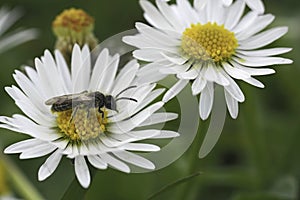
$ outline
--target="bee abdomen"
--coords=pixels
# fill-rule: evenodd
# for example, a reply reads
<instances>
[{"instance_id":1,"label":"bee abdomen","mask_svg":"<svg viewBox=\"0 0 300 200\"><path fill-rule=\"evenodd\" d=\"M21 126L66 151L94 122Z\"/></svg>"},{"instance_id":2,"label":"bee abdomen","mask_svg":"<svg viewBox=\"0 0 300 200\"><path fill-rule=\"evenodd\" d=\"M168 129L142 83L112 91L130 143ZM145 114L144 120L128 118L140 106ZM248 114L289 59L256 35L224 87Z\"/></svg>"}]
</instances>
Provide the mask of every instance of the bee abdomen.
<instances>
[{"instance_id":1,"label":"bee abdomen","mask_svg":"<svg viewBox=\"0 0 300 200\"><path fill-rule=\"evenodd\" d=\"M73 106L75 106L71 104L73 103L64 103L62 104L53 104L51 108L52 111L55 112L60 112L72 109Z\"/></svg>"}]
</instances>

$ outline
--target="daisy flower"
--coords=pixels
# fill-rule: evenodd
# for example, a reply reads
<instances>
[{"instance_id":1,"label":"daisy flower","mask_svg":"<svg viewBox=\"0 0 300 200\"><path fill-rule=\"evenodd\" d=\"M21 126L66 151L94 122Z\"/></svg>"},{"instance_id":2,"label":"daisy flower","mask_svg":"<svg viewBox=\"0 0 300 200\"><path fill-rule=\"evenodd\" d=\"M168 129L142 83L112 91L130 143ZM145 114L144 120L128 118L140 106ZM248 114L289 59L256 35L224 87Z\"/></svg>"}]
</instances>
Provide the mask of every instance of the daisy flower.
<instances>
[{"instance_id":1,"label":"daisy flower","mask_svg":"<svg viewBox=\"0 0 300 200\"><path fill-rule=\"evenodd\" d=\"M159 111L164 106L163 102L150 103L162 93L164 89L155 89L155 84L134 85L135 77L139 67L137 60L132 60L118 72L119 55L110 56L106 48L100 53L92 68L89 48L85 45L82 49L76 44L72 51L71 72L60 52L56 50L54 58L47 49L41 59L35 58L35 68L25 67L26 75L17 70L13 76L18 85L4 88L25 115L16 114L11 117L0 116L0 127L27 135L32 138L13 144L6 148L4 152L9 154L20 153L20 159L27 159L45 156L49 154L49 156L39 169L37 178L41 181L50 176L57 168L62 156L66 156L74 161L75 174L82 187L88 188L91 179L89 171L88 163L99 169L105 169L109 166L129 174L130 169L127 163L143 168L152 170L156 168L152 162L130 151L148 152L159 151L159 147L155 145L137 142L146 139L169 138L177 137L179 133L171 131L153 129L151 125L162 123L177 118L177 114ZM101 91L100 99L96 99ZM105 103L102 107L100 102Z\"/></svg>"},{"instance_id":2,"label":"daisy flower","mask_svg":"<svg viewBox=\"0 0 300 200\"><path fill-rule=\"evenodd\" d=\"M260 13L264 13L265 10L263 2L260 0L244 0L250 9L251 9ZM195 0L194 2L194 6L195 8L199 8L201 11L202 6L206 4L209 0ZM224 5L226 6L230 6L233 2L233 0L222 0Z\"/></svg>"},{"instance_id":3,"label":"daisy flower","mask_svg":"<svg viewBox=\"0 0 300 200\"><path fill-rule=\"evenodd\" d=\"M36 38L37 36L37 31L33 29L21 30L16 31L12 33L6 33L7 30L21 17L20 10L17 8L10 10L6 7L2 7L1 9L0 7L0 53L2 53L7 50L16 46L23 43Z\"/></svg>"},{"instance_id":4,"label":"daisy flower","mask_svg":"<svg viewBox=\"0 0 300 200\"><path fill-rule=\"evenodd\" d=\"M215 84L221 85L224 89L227 107L232 118L238 117L238 102L243 102L245 98L243 93L235 81L235 79L244 81L259 88L264 88L263 84L253 77L254 76L273 74L275 70L267 68L257 68L260 67L281 64L291 64L292 60L279 57L276 56L283 53L289 52L292 48L269 48L261 49L284 35L288 31L288 27L277 27L267 30L263 30L276 18L270 14L262 15L255 11L250 11L244 15L245 9L245 0L238 0L226 8L221 0L210 0L200 9L191 6L187 0L177 0L177 4L169 5L167 1L161 0L156 0L156 7L148 1L141 0L140 3L144 11L144 17L152 26L147 25L143 23L136 23L136 27L139 33L133 36L127 36L123 38L123 42L139 48L133 52L134 57L140 60L146 61L151 63L142 68L139 74L140 80L151 81L150 78L154 81L160 80L170 74L176 74L179 80L165 95L163 99L166 102L175 96L191 81L193 95L200 95L199 110L200 117L204 120L208 118L211 112L214 98L214 88Z\"/></svg>"}]
</instances>

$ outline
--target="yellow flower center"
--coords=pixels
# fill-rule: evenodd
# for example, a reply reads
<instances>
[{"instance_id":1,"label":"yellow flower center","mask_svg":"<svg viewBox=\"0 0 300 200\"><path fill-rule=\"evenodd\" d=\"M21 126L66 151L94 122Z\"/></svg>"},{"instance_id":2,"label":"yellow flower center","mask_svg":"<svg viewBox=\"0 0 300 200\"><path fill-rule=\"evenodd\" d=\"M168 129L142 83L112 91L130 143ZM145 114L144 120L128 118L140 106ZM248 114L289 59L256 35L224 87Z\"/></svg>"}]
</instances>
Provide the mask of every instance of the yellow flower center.
<instances>
[{"instance_id":1,"label":"yellow flower center","mask_svg":"<svg viewBox=\"0 0 300 200\"><path fill-rule=\"evenodd\" d=\"M60 27L70 29L77 32L81 32L88 27L92 28L94 24L94 19L85 12L83 10L79 9L71 8L72 9L65 10L59 15L56 18L53 22L53 27L55 28Z\"/></svg>"},{"instance_id":2,"label":"yellow flower center","mask_svg":"<svg viewBox=\"0 0 300 200\"><path fill-rule=\"evenodd\" d=\"M190 28L188 28L183 32L181 48L185 56L194 61L207 61L220 62L229 60L235 52L235 50L238 46L238 42L233 32L228 31L223 25L217 25L216 23L212 23L208 23L203 25L199 23L197 24L192 24Z\"/></svg>"},{"instance_id":3,"label":"yellow flower center","mask_svg":"<svg viewBox=\"0 0 300 200\"><path fill-rule=\"evenodd\" d=\"M66 138L73 142L78 142L90 140L97 138L98 136L106 130L106 125L108 121L107 118L107 111L103 108L103 119L101 114L98 110L98 108L87 108L83 106L74 109L60 112L56 112L57 116L56 120L58 128L60 129L60 131L64 136Z\"/></svg>"}]
</instances>

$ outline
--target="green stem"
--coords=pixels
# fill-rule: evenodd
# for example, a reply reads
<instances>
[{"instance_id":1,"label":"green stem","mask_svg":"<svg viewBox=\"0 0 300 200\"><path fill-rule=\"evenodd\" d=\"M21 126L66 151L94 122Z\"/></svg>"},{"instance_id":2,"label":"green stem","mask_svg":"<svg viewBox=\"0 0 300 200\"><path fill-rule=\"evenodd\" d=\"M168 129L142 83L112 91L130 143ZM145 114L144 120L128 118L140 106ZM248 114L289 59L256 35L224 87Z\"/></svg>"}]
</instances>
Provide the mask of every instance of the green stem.
<instances>
[{"instance_id":1,"label":"green stem","mask_svg":"<svg viewBox=\"0 0 300 200\"><path fill-rule=\"evenodd\" d=\"M189 166L187 175L188 174L193 174L200 171L198 168L199 159L198 156L199 150L202 144L202 142L204 135L206 132L208 125L208 123L206 122L200 121L199 123L199 127L200 127L196 136L191 147L190 148L187 153L187 155L189 155L188 160L187 158ZM180 195L178 195L178 200L186 199L186 197L191 191L193 187L194 181L189 181L184 185Z\"/></svg>"},{"instance_id":2,"label":"green stem","mask_svg":"<svg viewBox=\"0 0 300 200\"><path fill-rule=\"evenodd\" d=\"M36 200L40 200L44 199L41 195L25 176L22 173L10 160L1 153L0 154L0 161L1 163L4 167L10 180L13 184L18 192L19 192L20 196L24 199Z\"/></svg>"},{"instance_id":3,"label":"green stem","mask_svg":"<svg viewBox=\"0 0 300 200\"><path fill-rule=\"evenodd\" d=\"M242 116L244 117L244 122L243 127L245 128L244 133L246 134L245 141L247 145L246 146L247 148L253 163L253 166L255 170L257 178L259 184L258 187L260 187L264 184L263 181L267 181L268 179L268 175L270 171L269 167L267 166L268 160L268 155L265 153L267 152L265 148L267 144L259 123L261 121L259 115L257 111L257 106L255 102L251 98L252 95L250 93L248 100L247 105L245 105L245 111Z\"/></svg>"},{"instance_id":4,"label":"green stem","mask_svg":"<svg viewBox=\"0 0 300 200\"><path fill-rule=\"evenodd\" d=\"M195 177L199 176L201 173L202 172L197 172L193 174L186 177L180 179L173 183L167 185L160 190L156 193L150 196L147 200L151 200L155 198L168 190L172 189L176 186L180 184L184 183Z\"/></svg>"}]
</instances>

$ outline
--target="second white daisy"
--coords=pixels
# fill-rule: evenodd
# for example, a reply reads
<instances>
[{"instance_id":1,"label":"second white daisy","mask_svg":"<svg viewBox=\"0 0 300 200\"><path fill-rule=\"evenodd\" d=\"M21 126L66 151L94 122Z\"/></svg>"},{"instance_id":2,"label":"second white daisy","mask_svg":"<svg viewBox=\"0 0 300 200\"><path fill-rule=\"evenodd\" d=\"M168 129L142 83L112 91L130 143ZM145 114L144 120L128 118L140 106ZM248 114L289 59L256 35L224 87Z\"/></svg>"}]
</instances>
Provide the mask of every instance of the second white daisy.
<instances>
[{"instance_id":1,"label":"second white daisy","mask_svg":"<svg viewBox=\"0 0 300 200\"><path fill-rule=\"evenodd\" d=\"M236 83L234 79L242 80L257 87L264 88L263 84L252 76L273 74L275 70L259 67L280 64L291 64L292 60L279 57L277 55L288 52L292 49L288 48L279 48L261 49L281 37L288 31L288 27L278 27L263 31L275 18L272 14L261 15L255 11L251 11L244 15L245 5L245 0L237 0L226 8L221 0L210 0L202 6L192 7L187 0L177 0L177 4L169 5L167 1L161 0L156 0L157 8L147 0L141 0L140 3L144 11L144 18L153 26L149 26L143 23L136 23L136 27L139 32L136 36L128 36L123 38L124 42L139 48L133 52L135 58L151 63L142 68L139 74L140 80L151 81L156 81L161 79L170 74L176 74L179 80L165 95L163 100L167 101L175 96L192 80L192 91L194 95L200 94L199 112L201 119L207 119L212 109L214 97L214 84L218 84L224 87L224 91L227 105L230 115L235 119L238 115L238 102L243 102L245 99L244 94Z\"/></svg>"}]
</instances>

